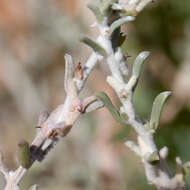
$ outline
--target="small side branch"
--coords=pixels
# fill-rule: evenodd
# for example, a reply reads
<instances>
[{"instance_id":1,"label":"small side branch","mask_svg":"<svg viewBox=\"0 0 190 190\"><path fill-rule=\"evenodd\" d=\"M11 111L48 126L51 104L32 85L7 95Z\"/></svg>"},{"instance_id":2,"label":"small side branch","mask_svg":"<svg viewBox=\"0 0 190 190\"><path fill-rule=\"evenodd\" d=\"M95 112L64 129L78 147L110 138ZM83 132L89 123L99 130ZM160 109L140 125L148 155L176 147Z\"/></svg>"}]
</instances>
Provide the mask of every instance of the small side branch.
<instances>
[{"instance_id":1,"label":"small side branch","mask_svg":"<svg viewBox=\"0 0 190 190\"><path fill-rule=\"evenodd\" d=\"M90 105L97 100L94 96L88 98L84 101L79 99L79 93L86 81L86 80L97 60L97 55L93 54L90 63L90 67L84 78L81 86L77 86L76 81L74 80L76 72L74 64L70 55L66 54L65 57L65 79L64 83L66 94L66 98L64 104L59 105L58 107L49 114L46 110L40 114L37 126L37 133L31 145L27 149L23 148L28 143L21 143L19 147L21 147L19 156L22 160L21 166L14 171L7 171L3 163L2 153L0 156L0 171L4 174L6 181L6 185L5 190L19 190L18 186L20 182L25 174L35 161L42 161L47 154L55 145L60 137L63 137L67 135L80 114L83 114L83 108ZM88 112L99 108L103 106L102 104L98 104L92 109L88 109ZM26 149L27 151L27 165L23 158L25 158ZM33 186L32 189L37 189L37 186Z\"/></svg>"},{"instance_id":2,"label":"small side branch","mask_svg":"<svg viewBox=\"0 0 190 190\"><path fill-rule=\"evenodd\" d=\"M107 77L107 81L110 85L116 92L122 104L120 111L128 116L128 120L125 122L133 127L137 134L137 144L130 141L126 142L126 145L139 156L140 156L145 169L147 180L150 184L154 184L158 190L180 190L185 189L183 178L180 173L180 179L179 175L171 176L166 160L167 152L166 148L162 149L159 155L159 152L154 141L154 134L156 131L160 117L162 107L170 92L165 92L161 94L156 98L153 109L150 122L148 122L145 124L139 119L134 108L133 101L133 95L139 79L142 68L143 62L148 56L150 52L143 52L138 55L134 62L132 73L127 83L126 84L119 66L123 64L124 57L121 52L115 51L115 47L112 46L112 39L107 31L110 31L109 17L105 16L103 20L98 25L101 36L101 40L100 45L107 51L106 62L112 75ZM131 0L124 4L116 3L115 2L112 6L113 9L117 11L125 11L132 14L134 16L145 8L152 0ZM118 24L121 20L116 19L115 23Z\"/></svg>"}]
</instances>

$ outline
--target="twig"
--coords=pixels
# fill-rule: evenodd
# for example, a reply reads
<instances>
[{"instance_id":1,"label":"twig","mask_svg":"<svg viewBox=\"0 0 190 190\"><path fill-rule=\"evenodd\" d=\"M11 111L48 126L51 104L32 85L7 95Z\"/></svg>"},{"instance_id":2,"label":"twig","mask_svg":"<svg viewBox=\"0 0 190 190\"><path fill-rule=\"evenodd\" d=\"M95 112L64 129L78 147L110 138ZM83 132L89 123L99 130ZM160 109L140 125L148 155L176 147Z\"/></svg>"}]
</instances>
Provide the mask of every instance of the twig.
<instances>
[{"instance_id":1,"label":"twig","mask_svg":"<svg viewBox=\"0 0 190 190\"><path fill-rule=\"evenodd\" d=\"M127 146L131 148L134 152L140 156L145 169L146 176L149 183L154 185L160 190L181 190L185 188L183 177L179 177L171 176L165 159L167 155L166 151L161 152L162 156L160 157L155 143L153 134L155 134L154 127L156 131L157 126L148 126L149 124L146 125L141 122L136 113L133 104L133 94L138 81L140 76L141 66L144 60L148 56L148 52L142 52L136 59L133 67L133 71L131 77L127 83L124 82L122 74L119 68L120 62L123 58L119 59L121 60L116 59L115 53L112 44L111 38L107 35L106 31L109 31L109 27L108 18L105 18L103 23L99 24L99 31L101 35L102 46L106 50L107 54L106 61L110 69L111 75L107 77L107 81L110 85L116 92L122 104L122 113L125 113L128 117L128 121L125 122L131 125L137 133L138 146L132 142L127 142ZM151 0L143 0L139 1L128 1L129 8L125 3L125 9L132 10L131 7L137 13L144 9L145 6L151 2ZM159 119L162 106L152 114L157 113L159 115L154 118ZM161 97L164 95L160 95L163 102L166 100ZM155 124L157 125L157 120Z\"/></svg>"},{"instance_id":2,"label":"twig","mask_svg":"<svg viewBox=\"0 0 190 190\"><path fill-rule=\"evenodd\" d=\"M38 123L39 127L35 138L30 146L31 156L31 164L37 160L39 161L43 160L44 157L49 151L57 141L57 137L66 136L70 130L77 119L79 115L83 113L83 108L86 104L86 101L83 102L79 97L79 92L86 81L83 78L82 86L78 90L74 80L74 64L70 55L66 54L65 57L66 66L65 71L65 84L66 98L64 104L59 105L50 115L46 112L41 113L39 119ZM17 170L6 173L1 163L1 172L5 175L6 181L6 185L5 190L19 190L18 186L20 182L27 170L21 166ZM92 62L93 62L90 69L95 65L95 56ZM90 100L94 101L94 99L89 99L87 103L90 103ZM90 74L89 70L87 75L86 73L86 78ZM100 105L95 108L97 109L103 106Z\"/></svg>"}]
</instances>

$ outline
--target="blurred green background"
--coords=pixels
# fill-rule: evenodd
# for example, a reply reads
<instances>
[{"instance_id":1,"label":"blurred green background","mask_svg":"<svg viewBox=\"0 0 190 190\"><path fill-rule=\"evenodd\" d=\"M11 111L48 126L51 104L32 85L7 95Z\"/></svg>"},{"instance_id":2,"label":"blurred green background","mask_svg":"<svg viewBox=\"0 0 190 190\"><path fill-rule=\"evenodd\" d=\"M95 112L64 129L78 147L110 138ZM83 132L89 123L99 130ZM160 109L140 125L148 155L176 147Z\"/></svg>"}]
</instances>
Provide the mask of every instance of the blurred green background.
<instances>
[{"instance_id":1,"label":"blurred green background","mask_svg":"<svg viewBox=\"0 0 190 190\"><path fill-rule=\"evenodd\" d=\"M91 50L79 42L79 38L84 34L94 39L97 35L97 29L89 26L94 22L94 15L85 7L88 1L80 0L28 0L24 1L20 0L0 0L0 147L5 157L7 167L11 169L17 168L18 164L15 157L18 139L25 138L31 142L35 134L35 128L40 111L47 109L51 111L58 105L64 102L65 93L63 84L64 78L64 53L70 53L73 57L75 62L85 63ZM135 21L123 27L127 32L127 38L122 48L125 53L131 56L128 60L128 64L131 65L135 57L140 51L147 50L152 53L144 66L142 76L135 94L134 101L137 112L143 121L148 120L151 110L152 103L156 94L169 89L173 92L164 109L159 129L155 138L158 147L168 146L169 150L168 161L174 173L176 168L175 161L176 156L180 156L183 162L190 160L190 76L190 0L159 0L153 3L137 16ZM132 130L129 136L124 128L118 126L106 110L104 109L80 117L67 137L61 140L58 144L48 155L42 163L35 163L24 178L21 185L21 189L26 189L33 184L39 184L41 190L81 190L152 190L156 188L147 184L143 167L139 158L124 146L123 142L128 139L135 139L136 135ZM120 105L114 91L104 82L109 72L105 64L100 62L92 73L81 96L87 96L101 90L106 91L116 105ZM0 177L0 190L4 187L4 178Z\"/></svg>"}]
</instances>

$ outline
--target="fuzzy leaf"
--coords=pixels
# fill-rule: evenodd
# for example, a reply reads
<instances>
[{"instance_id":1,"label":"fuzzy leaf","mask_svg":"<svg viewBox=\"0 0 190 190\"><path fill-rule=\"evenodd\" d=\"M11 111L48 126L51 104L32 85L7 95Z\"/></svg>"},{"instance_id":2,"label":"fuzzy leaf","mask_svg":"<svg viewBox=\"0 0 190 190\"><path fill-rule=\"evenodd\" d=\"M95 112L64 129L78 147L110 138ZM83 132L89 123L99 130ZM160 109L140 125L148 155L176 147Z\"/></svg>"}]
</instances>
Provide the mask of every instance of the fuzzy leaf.
<instances>
[{"instance_id":1,"label":"fuzzy leaf","mask_svg":"<svg viewBox=\"0 0 190 190\"><path fill-rule=\"evenodd\" d=\"M106 51L103 49L105 48L103 48L97 43L86 37L85 37L81 39L81 43L82 42L89 46L96 52L103 56L105 56L106 55Z\"/></svg>"},{"instance_id":2,"label":"fuzzy leaf","mask_svg":"<svg viewBox=\"0 0 190 190\"><path fill-rule=\"evenodd\" d=\"M151 113L150 124L149 124L151 129L156 130L158 126L161 114L163 107L164 104L168 97L171 93L170 91L165 91L167 92L163 92L158 95L155 99L153 103L152 111Z\"/></svg>"},{"instance_id":3,"label":"fuzzy leaf","mask_svg":"<svg viewBox=\"0 0 190 190\"><path fill-rule=\"evenodd\" d=\"M18 150L17 155L19 162L22 166L23 167L27 169L31 166L30 154L30 150L29 143L26 141L22 139L22 140L19 141L18 146Z\"/></svg>"},{"instance_id":4,"label":"fuzzy leaf","mask_svg":"<svg viewBox=\"0 0 190 190\"><path fill-rule=\"evenodd\" d=\"M111 36L113 32L123 24L127 22L135 20L134 19L134 17L130 16L125 16L127 17L123 17L117 20L111 24L109 31L109 35Z\"/></svg>"},{"instance_id":5,"label":"fuzzy leaf","mask_svg":"<svg viewBox=\"0 0 190 190\"><path fill-rule=\"evenodd\" d=\"M137 78L138 79L140 75L142 69L142 65L147 57L148 57L150 53L147 51L143 51L145 52L141 52L136 58L134 62L132 73L132 75L136 76Z\"/></svg>"},{"instance_id":6,"label":"fuzzy leaf","mask_svg":"<svg viewBox=\"0 0 190 190\"><path fill-rule=\"evenodd\" d=\"M102 92L97 92L96 95L97 98L103 102L105 107L107 108L112 115L114 119L120 123L122 123L122 117L121 119L119 111L115 108L110 99L107 95L106 93Z\"/></svg>"},{"instance_id":7,"label":"fuzzy leaf","mask_svg":"<svg viewBox=\"0 0 190 190\"><path fill-rule=\"evenodd\" d=\"M91 112L100 108L104 107L104 103L101 101L97 99L93 101L86 105L84 109L84 113L86 113Z\"/></svg>"}]
</instances>

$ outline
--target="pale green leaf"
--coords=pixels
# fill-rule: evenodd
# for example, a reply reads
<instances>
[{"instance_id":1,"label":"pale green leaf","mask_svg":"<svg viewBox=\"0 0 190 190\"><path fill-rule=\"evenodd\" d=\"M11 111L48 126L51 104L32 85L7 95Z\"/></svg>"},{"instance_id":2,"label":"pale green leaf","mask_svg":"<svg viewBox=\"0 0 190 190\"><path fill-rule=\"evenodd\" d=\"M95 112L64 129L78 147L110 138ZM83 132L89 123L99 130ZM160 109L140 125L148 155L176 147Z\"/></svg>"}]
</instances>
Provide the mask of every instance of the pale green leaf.
<instances>
[{"instance_id":1,"label":"pale green leaf","mask_svg":"<svg viewBox=\"0 0 190 190\"><path fill-rule=\"evenodd\" d=\"M111 36L113 32L123 24L127 22L135 20L134 19L134 17L130 16L125 16L127 17L123 17L113 22L110 27L109 31L109 35Z\"/></svg>"},{"instance_id":2,"label":"pale green leaf","mask_svg":"<svg viewBox=\"0 0 190 190\"><path fill-rule=\"evenodd\" d=\"M100 108L104 107L104 103L101 101L97 99L93 101L86 105L83 111L85 113L91 112Z\"/></svg>"},{"instance_id":3,"label":"pale green leaf","mask_svg":"<svg viewBox=\"0 0 190 190\"><path fill-rule=\"evenodd\" d=\"M105 48L103 48L97 43L90 39L86 37L85 37L81 39L81 43L82 42L89 46L96 52L103 56L106 56L106 51L103 49Z\"/></svg>"},{"instance_id":4,"label":"pale green leaf","mask_svg":"<svg viewBox=\"0 0 190 190\"><path fill-rule=\"evenodd\" d=\"M153 103L152 112L151 111L150 125L149 123L150 128L156 130L159 124L159 122L160 118L164 103L165 103L168 97L171 93L170 91L165 91L167 92L163 92L158 95L155 99Z\"/></svg>"},{"instance_id":5,"label":"pale green leaf","mask_svg":"<svg viewBox=\"0 0 190 190\"><path fill-rule=\"evenodd\" d=\"M107 95L106 93L102 92L97 92L95 96L104 103L104 105L109 111L112 115L114 119L120 123L122 123L122 117L121 119L119 111L115 108L110 99Z\"/></svg>"},{"instance_id":6,"label":"pale green leaf","mask_svg":"<svg viewBox=\"0 0 190 190\"><path fill-rule=\"evenodd\" d=\"M147 51L143 51L145 52L141 52L136 58L134 62L132 73L132 75L136 76L137 80L139 78L142 68L142 66L145 60L149 55L150 53Z\"/></svg>"}]
</instances>

